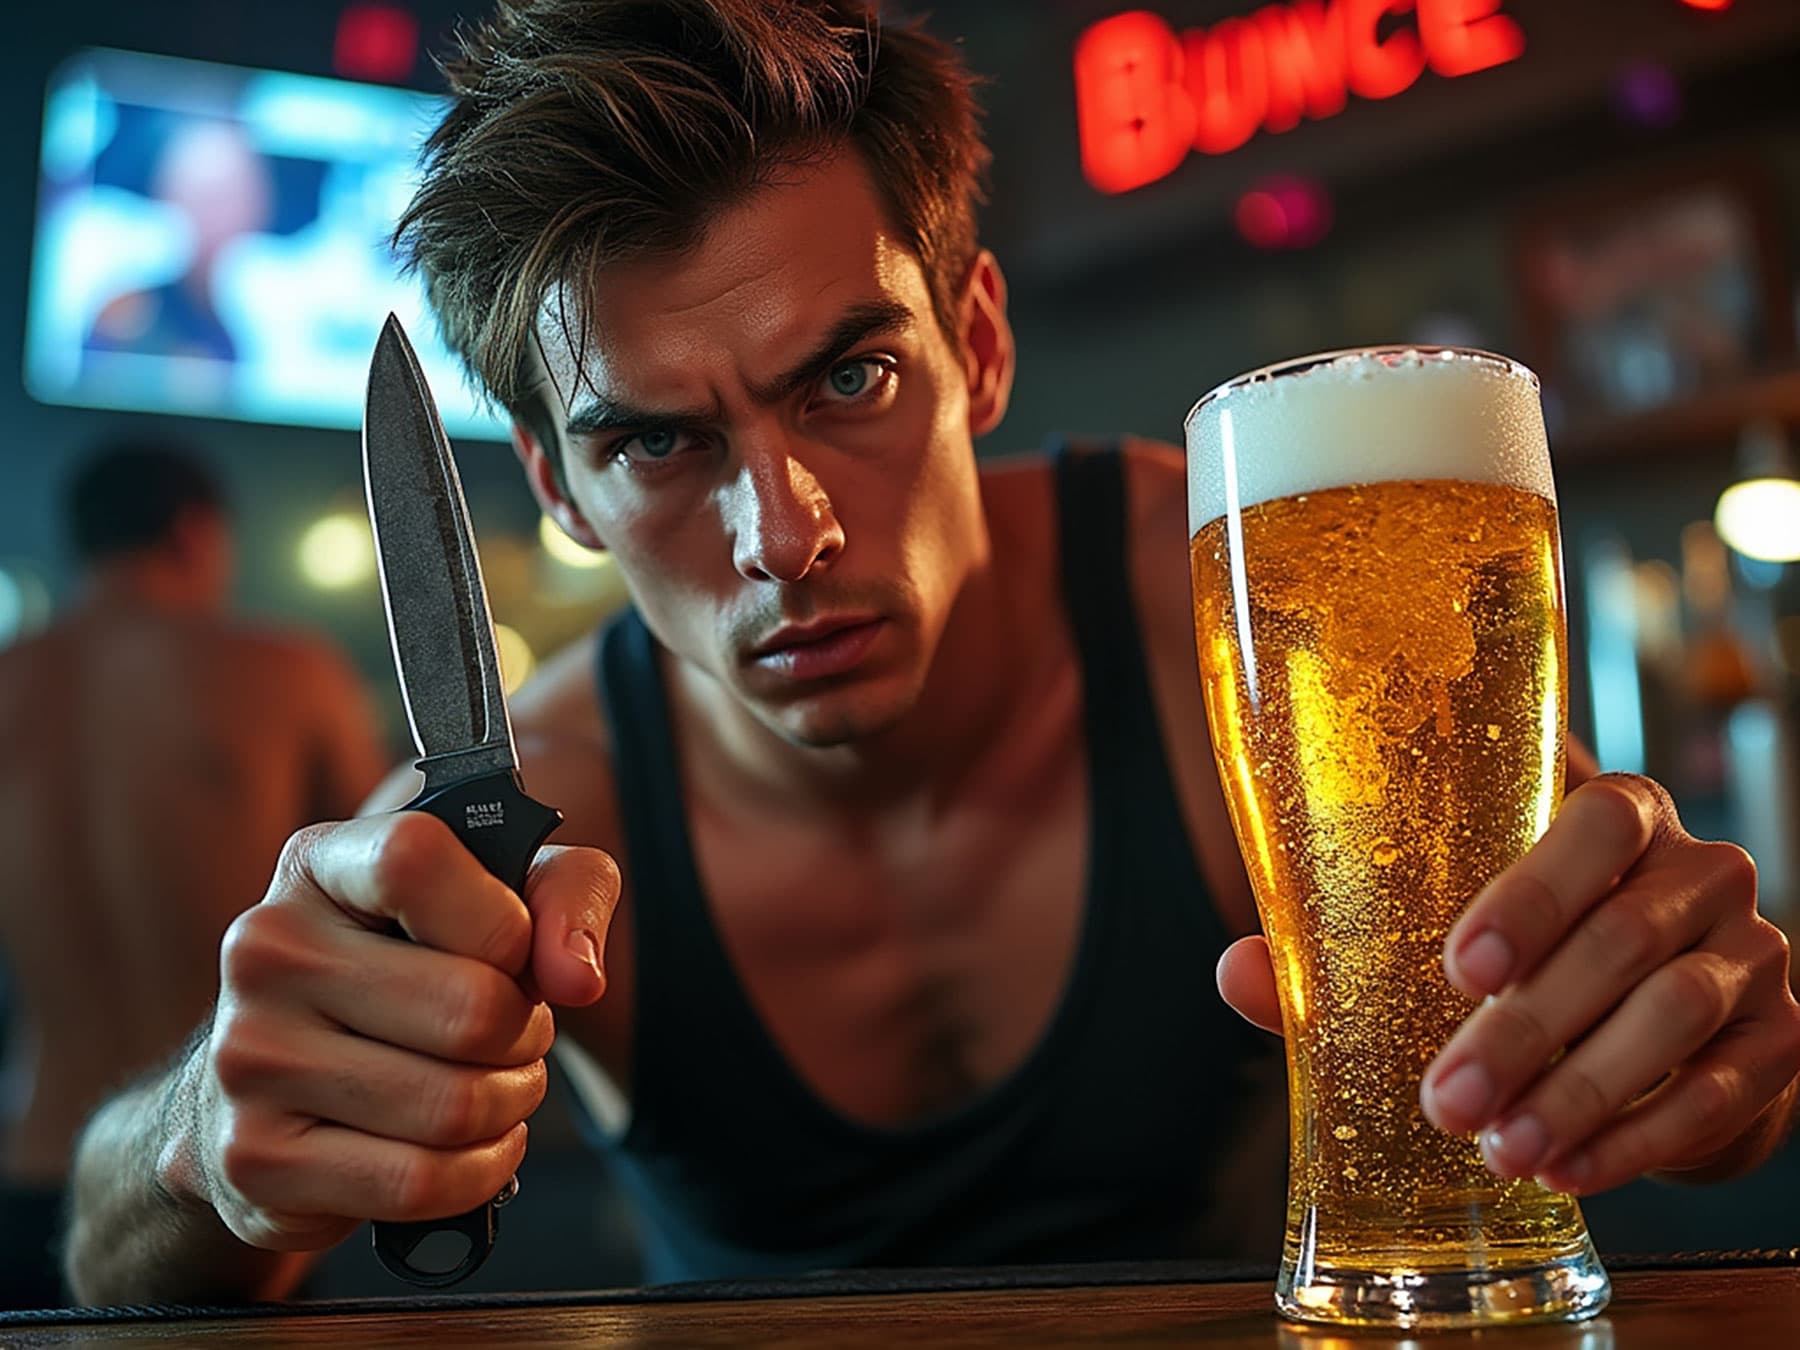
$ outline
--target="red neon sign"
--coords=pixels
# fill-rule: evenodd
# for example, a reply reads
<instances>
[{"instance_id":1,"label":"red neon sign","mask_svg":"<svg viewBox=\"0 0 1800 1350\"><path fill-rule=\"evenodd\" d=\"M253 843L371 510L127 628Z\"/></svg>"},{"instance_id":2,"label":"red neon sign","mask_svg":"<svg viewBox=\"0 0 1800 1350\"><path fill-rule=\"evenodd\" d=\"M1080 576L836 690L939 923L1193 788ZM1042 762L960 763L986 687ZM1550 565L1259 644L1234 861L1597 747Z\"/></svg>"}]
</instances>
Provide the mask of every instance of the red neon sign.
<instances>
[{"instance_id":1,"label":"red neon sign","mask_svg":"<svg viewBox=\"0 0 1800 1350\"><path fill-rule=\"evenodd\" d=\"M1453 79L1516 60L1524 50L1525 38L1516 20L1500 12L1504 0L1294 0L1179 34L1161 17L1143 10L1119 14L1089 27L1077 42L1074 61L1082 164L1092 185L1111 194L1137 188L1173 172L1191 148L1214 156L1237 149L1261 129L1276 133L1342 112L1350 92L1367 99L1388 99L1409 89L1427 69ZM1416 20L1411 27L1392 21L1409 13Z\"/></svg>"}]
</instances>

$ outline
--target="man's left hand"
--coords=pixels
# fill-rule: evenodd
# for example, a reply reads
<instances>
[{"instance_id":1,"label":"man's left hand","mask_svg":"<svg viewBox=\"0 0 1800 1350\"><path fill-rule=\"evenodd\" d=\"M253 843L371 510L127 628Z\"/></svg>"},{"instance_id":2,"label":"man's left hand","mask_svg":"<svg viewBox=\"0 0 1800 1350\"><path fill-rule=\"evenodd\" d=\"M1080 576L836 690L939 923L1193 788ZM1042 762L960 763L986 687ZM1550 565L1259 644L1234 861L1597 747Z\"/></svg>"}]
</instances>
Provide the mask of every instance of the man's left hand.
<instances>
[{"instance_id":1,"label":"man's left hand","mask_svg":"<svg viewBox=\"0 0 1800 1350\"><path fill-rule=\"evenodd\" d=\"M1454 985L1482 1002L1425 1072L1420 1104L1433 1124L1457 1134L1477 1133L1489 1168L1503 1176L1536 1176L1551 1188L1581 1194L1607 1189L1653 1171L1706 1179L1753 1167L1778 1143L1793 1111L1800 1065L1800 1011L1789 988L1787 940L1757 913L1755 865L1736 845L1697 841L1682 828L1667 792L1649 779L1615 773L1590 779L1570 792L1549 829L1528 854L1488 885L1472 902L1446 941L1445 968ZM1260 937L1234 944L1220 964L1220 990L1251 1021L1270 1026L1274 989Z\"/></svg>"}]
</instances>

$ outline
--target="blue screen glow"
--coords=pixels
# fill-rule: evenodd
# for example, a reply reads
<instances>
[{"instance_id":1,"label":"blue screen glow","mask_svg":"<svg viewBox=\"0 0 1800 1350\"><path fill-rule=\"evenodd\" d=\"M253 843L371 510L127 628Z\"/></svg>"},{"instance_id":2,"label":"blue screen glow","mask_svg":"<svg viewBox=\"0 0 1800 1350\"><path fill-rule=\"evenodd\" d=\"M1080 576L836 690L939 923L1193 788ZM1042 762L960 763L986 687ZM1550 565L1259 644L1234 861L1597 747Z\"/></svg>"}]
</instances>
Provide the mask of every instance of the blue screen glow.
<instances>
[{"instance_id":1,"label":"blue screen glow","mask_svg":"<svg viewBox=\"0 0 1800 1350\"><path fill-rule=\"evenodd\" d=\"M95 50L76 55L53 75L47 92L26 353L26 385L43 402L159 411L277 423L339 427L359 426L369 357L385 315L396 312L412 337L449 432L504 439L503 425L484 408L440 339L416 281L402 277L386 238L415 186L417 149L442 110L442 100L414 91L115 51Z\"/></svg>"}]
</instances>

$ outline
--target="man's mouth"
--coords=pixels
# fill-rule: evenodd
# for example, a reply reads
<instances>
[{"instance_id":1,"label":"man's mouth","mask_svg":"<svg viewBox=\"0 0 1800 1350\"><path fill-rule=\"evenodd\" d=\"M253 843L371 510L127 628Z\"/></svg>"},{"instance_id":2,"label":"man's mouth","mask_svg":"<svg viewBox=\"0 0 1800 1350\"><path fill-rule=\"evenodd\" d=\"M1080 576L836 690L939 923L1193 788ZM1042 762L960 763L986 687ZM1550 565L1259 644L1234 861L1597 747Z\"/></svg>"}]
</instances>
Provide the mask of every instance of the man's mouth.
<instances>
[{"instance_id":1,"label":"man's mouth","mask_svg":"<svg viewBox=\"0 0 1800 1350\"><path fill-rule=\"evenodd\" d=\"M751 660L759 668L797 680L821 679L846 673L857 667L887 625L887 620L875 615L850 615L812 620L804 624L785 625L751 649Z\"/></svg>"}]
</instances>

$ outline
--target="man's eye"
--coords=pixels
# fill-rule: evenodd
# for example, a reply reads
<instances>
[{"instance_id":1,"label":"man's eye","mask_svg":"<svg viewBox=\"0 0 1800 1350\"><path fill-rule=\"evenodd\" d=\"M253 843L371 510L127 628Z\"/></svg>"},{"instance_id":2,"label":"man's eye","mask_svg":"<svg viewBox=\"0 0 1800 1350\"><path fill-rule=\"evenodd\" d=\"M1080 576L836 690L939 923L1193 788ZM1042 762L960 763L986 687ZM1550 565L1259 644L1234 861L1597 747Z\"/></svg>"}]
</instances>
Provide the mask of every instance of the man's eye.
<instances>
[{"instance_id":1,"label":"man's eye","mask_svg":"<svg viewBox=\"0 0 1800 1350\"><path fill-rule=\"evenodd\" d=\"M826 392L831 398L839 400L855 400L867 394L891 373L887 363L871 357L843 361L830 369L825 380Z\"/></svg>"},{"instance_id":2,"label":"man's eye","mask_svg":"<svg viewBox=\"0 0 1800 1350\"><path fill-rule=\"evenodd\" d=\"M653 430L639 433L628 438L618 445L616 453L624 459L641 463L665 460L681 448L684 438L683 433L670 430Z\"/></svg>"}]
</instances>

